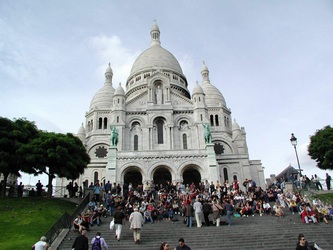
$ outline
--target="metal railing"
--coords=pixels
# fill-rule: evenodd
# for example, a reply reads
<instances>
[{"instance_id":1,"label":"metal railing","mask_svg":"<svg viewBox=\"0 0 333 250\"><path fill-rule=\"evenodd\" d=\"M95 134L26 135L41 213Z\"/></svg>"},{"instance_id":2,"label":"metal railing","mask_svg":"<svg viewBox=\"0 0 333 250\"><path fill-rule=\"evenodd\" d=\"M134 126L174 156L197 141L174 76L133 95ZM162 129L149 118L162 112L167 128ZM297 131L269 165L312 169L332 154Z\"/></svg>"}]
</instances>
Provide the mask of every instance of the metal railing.
<instances>
[{"instance_id":1,"label":"metal railing","mask_svg":"<svg viewBox=\"0 0 333 250\"><path fill-rule=\"evenodd\" d=\"M50 246L59 235L63 229L71 229L73 225L74 218L85 209L88 204L90 200L90 193L87 193L87 194L80 203L72 214L73 215L69 215L69 214L65 212L54 224L46 233L45 235L48 240Z\"/></svg>"}]
</instances>

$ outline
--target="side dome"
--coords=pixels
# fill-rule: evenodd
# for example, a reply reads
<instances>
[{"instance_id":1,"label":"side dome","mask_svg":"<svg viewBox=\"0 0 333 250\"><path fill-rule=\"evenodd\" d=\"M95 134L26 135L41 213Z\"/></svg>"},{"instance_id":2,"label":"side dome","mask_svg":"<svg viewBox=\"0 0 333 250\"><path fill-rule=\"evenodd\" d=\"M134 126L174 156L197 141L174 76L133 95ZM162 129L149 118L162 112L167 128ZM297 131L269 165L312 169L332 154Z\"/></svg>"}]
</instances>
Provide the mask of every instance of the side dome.
<instances>
[{"instance_id":1,"label":"side dome","mask_svg":"<svg viewBox=\"0 0 333 250\"><path fill-rule=\"evenodd\" d=\"M209 76L209 72L208 68L205 64L205 62L203 62L201 73L203 81L202 88L206 96L206 102L207 106L214 107L219 106L219 107L223 106L226 107L226 103L224 98L222 94L219 89L218 89L213 85L210 83Z\"/></svg>"},{"instance_id":2,"label":"side dome","mask_svg":"<svg viewBox=\"0 0 333 250\"><path fill-rule=\"evenodd\" d=\"M98 91L97 92L94 96L90 104L90 110L92 109L111 108L112 104L112 99L115 91L112 85L106 84Z\"/></svg>"},{"instance_id":3,"label":"side dome","mask_svg":"<svg viewBox=\"0 0 333 250\"><path fill-rule=\"evenodd\" d=\"M112 85L112 81L113 73L109 62L109 65L105 72L105 82L103 87L97 91L97 92L92 99L89 110L96 109L107 108L111 108L112 104L112 98L114 94L115 90Z\"/></svg>"},{"instance_id":4,"label":"side dome","mask_svg":"<svg viewBox=\"0 0 333 250\"><path fill-rule=\"evenodd\" d=\"M192 92L192 95L197 94L204 94L204 92L202 88L199 84L200 83L196 82L195 86Z\"/></svg>"},{"instance_id":5,"label":"side dome","mask_svg":"<svg viewBox=\"0 0 333 250\"><path fill-rule=\"evenodd\" d=\"M119 95L124 96L125 94L125 92L121 85L121 83L119 83L119 85L115 91L114 94L114 96Z\"/></svg>"},{"instance_id":6,"label":"side dome","mask_svg":"<svg viewBox=\"0 0 333 250\"><path fill-rule=\"evenodd\" d=\"M208 106L226 106L226 103L224 98L222 94L219 89L218 89L213 85L209 83L204 83L203 85L202 83L202 88L205 94L207 107Z\"/></svg>"}]
</instances>

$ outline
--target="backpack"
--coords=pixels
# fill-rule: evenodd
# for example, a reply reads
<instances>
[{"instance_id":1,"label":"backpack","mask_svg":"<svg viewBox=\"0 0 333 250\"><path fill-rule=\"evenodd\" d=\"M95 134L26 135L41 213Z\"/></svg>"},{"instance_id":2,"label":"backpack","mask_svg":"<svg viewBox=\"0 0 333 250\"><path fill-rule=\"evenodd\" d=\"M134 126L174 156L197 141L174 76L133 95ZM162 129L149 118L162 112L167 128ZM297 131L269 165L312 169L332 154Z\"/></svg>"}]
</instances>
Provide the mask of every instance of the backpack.
<instances>
[{"instance_id":1,"label":"backpack","mask_svg":"<svg viewBox=\"0 0 333 250\"><path fill-rule=\"evenodd\" d=\"M100 238L95 238L95 240L92 246L92 250L101 250L102 249L101 246L101 242Z\"/></svg>"}]
</instances>

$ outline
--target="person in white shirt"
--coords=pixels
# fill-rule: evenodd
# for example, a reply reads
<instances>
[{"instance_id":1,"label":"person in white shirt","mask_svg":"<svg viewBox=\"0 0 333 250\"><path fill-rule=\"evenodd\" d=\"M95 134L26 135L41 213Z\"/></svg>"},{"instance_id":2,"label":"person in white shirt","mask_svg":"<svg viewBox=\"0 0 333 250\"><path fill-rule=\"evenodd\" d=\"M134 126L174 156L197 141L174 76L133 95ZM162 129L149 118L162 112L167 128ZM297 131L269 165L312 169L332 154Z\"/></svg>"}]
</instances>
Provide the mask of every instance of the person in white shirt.
<instances>
[{"instance_id":1,"label":"person in white shirt","mask_svg":"<svg viewBox=\"0 0 333 250\"><path fill-rule=\"evenodd\" d=\"M196 201L193 205L193 208L195 212L195 217L197 225L197 227L201 227L202 225L202 205L200 201L198 200L200 199L196 199Z\"/></svg>"},{"instance_id":2,"label":"person in white shirt","mask_svg":"<svg viewBox=\"0 0 333 250\"><path fill-rule=\"evenodd\" d=\"M44 236L43 235L40 239L40 241L39 241L32 246L32 249L37 250L44 250L49 249L49 244L45 241L47 241L47 238Z\"/></svg>"}]
</instances>

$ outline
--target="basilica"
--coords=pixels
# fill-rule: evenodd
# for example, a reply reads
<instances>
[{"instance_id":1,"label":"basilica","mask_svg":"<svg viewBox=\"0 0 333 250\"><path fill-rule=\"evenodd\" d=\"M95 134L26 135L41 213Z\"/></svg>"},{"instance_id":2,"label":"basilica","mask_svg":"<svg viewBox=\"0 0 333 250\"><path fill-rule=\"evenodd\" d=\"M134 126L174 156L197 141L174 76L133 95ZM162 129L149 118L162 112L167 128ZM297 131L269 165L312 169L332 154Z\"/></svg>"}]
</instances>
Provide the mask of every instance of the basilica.
<instances>
[{"instance_id":1,"label":"basilica","mask_svg":"<svg viewBox=\"0 0 333 250\"><path fill-rule=\"evenodd\" d=\"M116 85L112 82L113 71L109 64L105 72L105 83L95 94L85 115L85 122L79 130L77 135L83 142L91 159L90 164L78 181L86 186L97 181L125 184L131 183L134 187L139 184L153 181L157 184L163 184L169 182L197 183L207 181L220 182L249 179L256 181L257 185L265 187L263 167L260 160L250 160L247 146L245 129L232 120L231 111L227 106L224 96L210 81L208 67L203 63L201 70L202 83L197 82L191 92L188 88L188 82L178 61L173 54L161 46L160 30L155 22L150 31L150 46L138 56L134 63L124 86ZM57 186L66 186L66 180L57 179Z\"/></svg>"}]
</instances>

